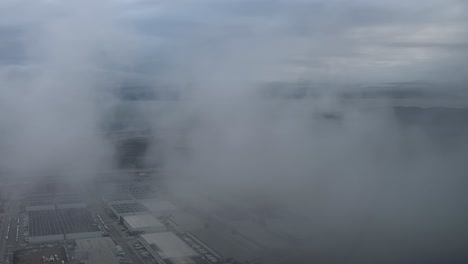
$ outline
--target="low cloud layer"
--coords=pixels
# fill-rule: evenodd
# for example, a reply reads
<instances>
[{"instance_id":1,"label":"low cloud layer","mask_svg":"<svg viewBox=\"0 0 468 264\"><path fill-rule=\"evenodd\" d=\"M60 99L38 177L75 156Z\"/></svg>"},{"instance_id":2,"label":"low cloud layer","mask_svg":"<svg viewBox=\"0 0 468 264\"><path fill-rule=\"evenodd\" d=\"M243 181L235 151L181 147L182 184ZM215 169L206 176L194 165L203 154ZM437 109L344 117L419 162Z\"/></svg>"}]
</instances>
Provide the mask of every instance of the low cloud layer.
<instances>
[{"instance_id":1,"label":"low cloud layer","mask_svg":"<svg viewBox=\"0 0 468 264\"><path fill-rule=\"evenodd\" d=\"M413 120L405 123L393 108L395 102L387 99L382 106L365 100L343 101L339 94L373 84L421 81L431 84L431 89L446 92L464 102L466 81L468 33L466 25L467 1L311 1L295 0L213 1L209 0L151 1L21 1L0 2L0 164L3 172L14 178L56 174L70 180L85 181L115 166L113 147L106 137L110 113L123 104L133 104L159 141L149 152L161 159L162 172L173 195L193 199L203 196L248 212L268 207L266 226L296 246L284 248L285 261L336 263L464 263L467 229L466 197L464 193L466 140L457 133L441 133L431 115L420 115L430 121ZM286 99L265 96L260 87L275 82L313 85L318 94L312 98ZM137 84L178 96L155 100L124 102L117 96L119 87ZM448 132L464 129L464 123L444 123Z\"/></svg>"}]
</instances>

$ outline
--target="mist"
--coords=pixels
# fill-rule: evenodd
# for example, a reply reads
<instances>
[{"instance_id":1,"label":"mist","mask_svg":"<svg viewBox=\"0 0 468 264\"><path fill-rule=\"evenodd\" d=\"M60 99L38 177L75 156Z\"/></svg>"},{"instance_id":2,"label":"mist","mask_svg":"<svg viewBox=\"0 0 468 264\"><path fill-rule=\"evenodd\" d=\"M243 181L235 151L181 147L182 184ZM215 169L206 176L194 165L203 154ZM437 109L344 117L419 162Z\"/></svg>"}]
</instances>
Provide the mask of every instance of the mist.
<instances>
[{"instance_id":1,"label":"mist","mask_svg":"<svg viewBox=\"0 0 468 264\"><path fill-rule=\"evenodd\" d=\"M142 122L155 139L147 152L146 162L158 164L159 176L169 195L234 229L253 219L256 225L270 234L270 245L252 254L269 263L465 263L467 259L468 212L465 188L467 180L466 106L467 35L466 1L341 1L261 0L209 1L23 1L0 2L0 164L4 179L13 182L26 179L39 182L47 175L56 175L65 181L90 183L106 172L116 170L116 149L108 138L109 117L119 108L131 108L130 123L123 130L140 129ZM404 91L418 87L425 97L362 96L363 91L382 92L382 83ZM122 87L130 91L148 86L154 98L125 100L119 93ZM286 82L279 95L270 85ZM428 109L444 109L448 114L435 114Z\"/></svg>"}]
</instances>

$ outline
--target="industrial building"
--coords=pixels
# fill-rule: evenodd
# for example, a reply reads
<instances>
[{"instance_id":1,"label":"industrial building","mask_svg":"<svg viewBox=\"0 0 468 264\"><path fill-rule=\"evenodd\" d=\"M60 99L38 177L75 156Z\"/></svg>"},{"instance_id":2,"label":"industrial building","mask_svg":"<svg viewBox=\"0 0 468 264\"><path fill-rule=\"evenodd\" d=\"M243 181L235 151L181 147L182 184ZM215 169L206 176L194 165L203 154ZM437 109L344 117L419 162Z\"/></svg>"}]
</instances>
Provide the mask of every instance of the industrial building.
<instances>
[{"instance_id":1,"label":"industrial building","mask_svg":"<svg viewBox=\"0 0 468 264\"><path fill-rule=\"evenodd\" d=\"M65 209L46 210L32 211L28 211L29 233L29 242L41 242L65 240L69 240L81 238L100 237L101 233L96 222L95 222L90 213L86 208L69 208Z\"/></svg>"},{"instance_id":2,"label":"industrial building","mask_svg":"<svg viewBox=\"0 0 468 264\"><path fill-rule=\"evenodd\" d=\"M198 253L182 240L174 234L170 232L163 232L157 233L145 234L141 235L141 240L143 244L148 251L159 263L174 264L203 264L207 263Z\"/></svg>"},{"instance_id":3,"label":"industrial building","mask_svg":"<svg viewBox=\"0 0 468 264\"><path fill-rule=\"evenodd\" d=\"M55 210L55 197L52 195L35 195L33 196L29 196L25 199L23 201L25 208L26 211L50 210Z\"/></svg>"},{"instance_id":4,"label":"industrial building","mask_svg":"<svg viewBox=\"0 0 468 264\"><path fill-rule=\"evenodd\" d=\"M63 208L86 208L86 203L84 202L83 195L78 193L73 194L53 194L31 195L24 199L23 202L26 211L30 211L53 210Z\"/></svg>"},{"instance_id":5,"label":"industrial building","mask_svg":"<svg viewBox=\"0 0 468 264\"><path fill-rule=\"evenodd\" d=\"M54 210L56 209L56 205L54 204L42 204L38 203L36 204L30 205L25 208L25 210L29 212L30 211L37 211L50 210Z\"/></svg>"},{"instance_id":6,"label":"industrial building","mask_svg":"<svg viewBox=\"0 0 468 264\"><path fill-rule=\"evenodd\" d=\"M107 205L111 204L110 203L119 201L122 202L129 202L134 201L134 199L130 194L126 193L112 192L114 193L106 193L103 195L102 196L102 202Z\"/></svg>"},{"instance_id":7,"label":"industrial building","mask_svg":"<svg viewBox=\"0 0 468 264\"><path fill-rule=\"evenodd\" d=\"M127 187L125 185L121 184L109 184L111 185L107 185L103 186L100 190L102 195L102 201L107 205L112 202L117 201L131 201L136 200L130 194Z\"/></svg>"},{"instance_id":8,"label":"industrial building","mask_svg":"<svg viewBox=\"0 0 468 264\"><path fill-rule=\"evenodd\" d=\"M136 234L139 233L146 233L161 232L166 231L166 226L158 220L152 215L133 215L129 216L124 216L123 219L123 224L126 226L130 233Z\"/></svg>"},{"instance_id":9,"label":"industrial building","mask_svg":"<svg viewBox=\"0 0 468 264\"><path fill-rule=\"evenodd\" d=\"M116 201L108 203L108 207L121 221L124 216L133 215L144 214L148 214L149 212L147 208L143 205L142 204L135 201Z\"/></svg>"},{"instance_id":10,"label":"industrial building","mask_svg":"<svg viewBox=\"0 0 468 264\"><path fill-rule=\"evenodd\" d=\"M119 263L115 255L117 248L111 238L107 237L98 237L100 238L80 239L76 240L75 257L80 263L87 264L115 264Z\"/></svg>"}]
</instances>

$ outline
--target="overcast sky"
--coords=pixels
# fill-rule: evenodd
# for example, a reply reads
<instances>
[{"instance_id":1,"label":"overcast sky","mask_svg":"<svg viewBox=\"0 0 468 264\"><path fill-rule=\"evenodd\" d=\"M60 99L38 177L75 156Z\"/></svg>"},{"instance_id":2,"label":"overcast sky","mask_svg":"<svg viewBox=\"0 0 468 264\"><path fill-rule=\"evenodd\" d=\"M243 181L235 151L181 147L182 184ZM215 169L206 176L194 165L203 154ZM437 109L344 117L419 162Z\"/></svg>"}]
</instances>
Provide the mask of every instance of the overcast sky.
<instances>
[{"instance_id":1,"label":"overcast sky","mask_svg":"<svg viewBox=\"0 0 468 264\"><path fill-rule=\"evenodd\" d=\"M413 81L436 82L439 89L444 89L446 83L466 84L468 68L468 1L454 0L185 0L0 0L0 169L16 176L60 175L65 179L83 181L113 167L114 149L102 130L104 118L121 103L113 94L101 92L130 83L136 77L143 79L153 88L164 82L187 87L187 97L167 105L158 101L147 101L148 108L141 111L162 143L151 149L162 155L164 174L173 193L188 195L210 195L216 201L227 200L246 211L264 203L279 208L279 225L271 229L305 237L302 247L306 253L313 242L318 253L333 258L348 257L349 248L356 249L356 263L427 263L427 258L442 256L440 263L454 263L453 256L466 260L466 179L466 139L451 131L464 131L457 122L451 123L440 137L434 136L432 121L403 125L391 109L378 109L374 111L354 105L342 105L333 96L310 100L264 100L250 93L258 83L280 81L294 82L307 80L331 84L319 86L324 90L354 83L376 83ZM294 224L281 218L290 215L300 216ZM174 179L190 180L188 184L179 184Z\"/></svg>"},{"instance_id":2,"label":"overcast sky","mask_svg":"<svg viewBox=\"0 0 468 264\"><path fill-rule=\"evenodd\" d=\"M153 67L177 67L196 74L194 68L207 67L246 64L248 69L244 74L254 71L256 76L247 77L259 80L292 80L306 77L313 80L371 82L422 80L447 82L464 80L467 69L468 31L466 26L468 1L458 0L385 1L357 0L350 1L288 0L236 0L224 1L202 0L158 1L132 0L82 1L24 0L5 0L0 3L0 60L1 64L17 64L28 65L40 63L35 45L44 37L44 29L53 24L72 30L70 34L84 45L95 45L97 38L108 38L110 29L140 40L134 50L124 50L135 59L140 68L133 64L133 69ZM104 53L123 45L117 38L114 44L111 40L102 40L96 48Z\"/></svg>"}]
</instances>

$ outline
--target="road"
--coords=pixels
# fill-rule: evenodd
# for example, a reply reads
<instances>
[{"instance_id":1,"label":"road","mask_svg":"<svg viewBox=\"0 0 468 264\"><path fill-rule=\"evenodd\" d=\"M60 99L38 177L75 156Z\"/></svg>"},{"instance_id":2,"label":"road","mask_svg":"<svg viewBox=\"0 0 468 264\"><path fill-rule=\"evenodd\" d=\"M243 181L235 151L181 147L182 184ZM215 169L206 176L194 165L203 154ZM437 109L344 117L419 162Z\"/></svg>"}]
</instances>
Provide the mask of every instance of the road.
<instances>
[{"instance_id":1,"label":"road","mask_svg":"<svg viewBox=\"0 0 468 264\"><path fill-rule=\"evenodd\" d=\"M20 206L20 202L17 200L12 200L5 202L5 211L2 217L2 221L0 233L1 234L0 245L0 255L5 261L5 263L12 263L12 255L15 249L20 246L23 242L23 226L22 221L23 221L19 206Z\"/></svg>"},{"instance_id":2,"label":"road","mask_svg":"<svg viewBox=\"0 0 468 264\"><path fill-rule=\"evenodd\" d=\"M5 202L5 211L3 215L2 216L2 220L0 228L0 256L3 256L5 252L6 244L8 237L8 235L10 232L9 228L11 228L10 226L12 218L11 218L9 213L8 212L8 204L9 203Z\"/></svg>"},{"instance_id":3,"label":"road","mask_svg":"<svg viewBox=\"0 0 468 264\"><path fill-rule=\"evenodd\" d=\"M115 244L120 246L124 252L127 259L131 260L135 264L145 264L145 261L141 257L129 244L137 240L136 238L127 236L126 231L122 231L123 227L122 225L117 224L117 220L109 217L105 211L101 204L96 203L92 206L94 211L97 215L98 221L105 231L104 225L107 226L110 236L113 240Z\"/></svg>"}]
</instances>

